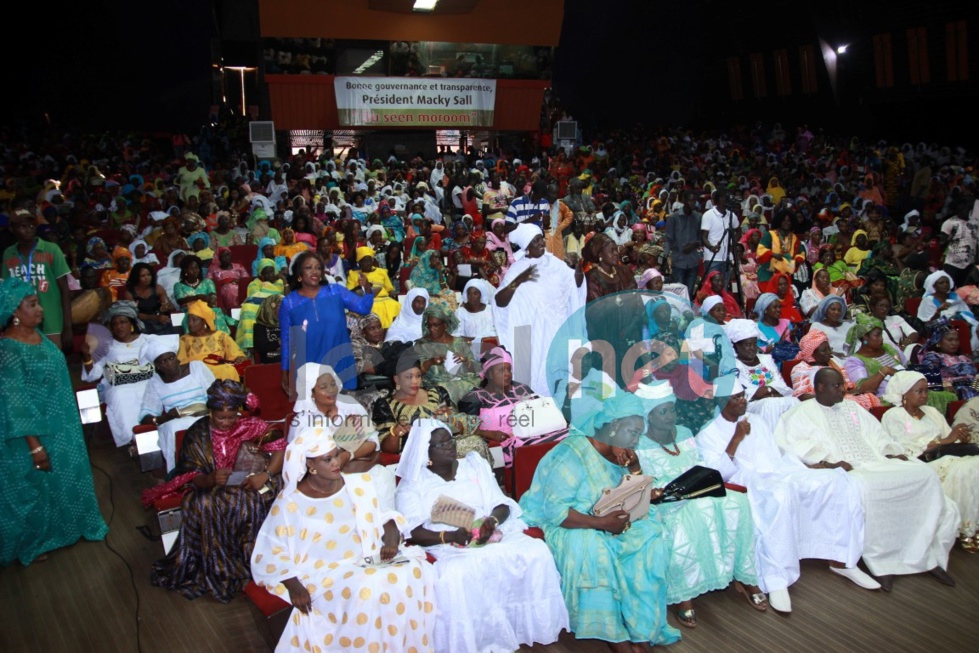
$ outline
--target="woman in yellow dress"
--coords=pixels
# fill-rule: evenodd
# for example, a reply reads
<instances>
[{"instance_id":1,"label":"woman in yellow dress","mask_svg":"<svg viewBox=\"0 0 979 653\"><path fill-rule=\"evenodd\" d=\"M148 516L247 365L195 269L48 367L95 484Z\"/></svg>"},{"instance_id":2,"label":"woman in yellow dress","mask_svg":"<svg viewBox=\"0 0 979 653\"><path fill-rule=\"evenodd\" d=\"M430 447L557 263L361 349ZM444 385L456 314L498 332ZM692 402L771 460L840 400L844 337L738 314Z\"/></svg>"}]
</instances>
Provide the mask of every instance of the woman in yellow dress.
<instances>
[{"instance_id":1,"label":"woman in yellow dress","mask_svg":"<svg viewBox=\"0 0 979 653\"><path fill-rule=\"evenodd\" d=\"M274 503L257 537L251 561L253 579L267 590L289 601L294 607L275 653L345 650L431 653L435 619L433 567L425 563L422 549L403 545L403 537L411 532L403 515L381 509L369 474L340 474L340 451L329 430L321 427L304 429L287 447L283 472L285 487Z\"/></svg>"},{"instance_id":2,"label":"woman in yellow dress","mask_svg":"<svg viewBox=\"0 0 979 653\"><path fill-rule=\"evenodd\" d=\"M274 257L284 256L290 261L299 254L309 249L308 244L296 240L294 230L290 228L285 228L282 232L282 241L274 247Z\"/></svg>"},{"instance_id":3,"label":"woman in yellow dress","mask_svg":"<svg viewBox=\"0 0 979 653\"><path fill-rule=\"evenodd\" d=\"M200 361L206 363L216 378L240 381L239 373L234 366L246 361L245 355L232 338L225 332L215 330L215 313L204 301L197 300L187 306L187 321L188 333L181 335L178 353L178 359L181 364L187 364L191 361Z\"/></svg>"},{"instance_id":4,"label":"woman in yellow dress","mask_svg":"<svg viewBox=\"0 0 979 653\"><path fill-rule=\"evenodd\" d=\"M361 274L365 276L372 285L375 298L371 312L377 314L384 329L389 328L402 309L400 303L390 295L394 292L394 288L386 270L376 265L375 252L372 248L364 246L356 248L356 257L360 270L350 270L347 280L347 288L356 291L360 288L359 279ZM357 293L362 294L362 290Z\"/></svg>"}]
</instances>

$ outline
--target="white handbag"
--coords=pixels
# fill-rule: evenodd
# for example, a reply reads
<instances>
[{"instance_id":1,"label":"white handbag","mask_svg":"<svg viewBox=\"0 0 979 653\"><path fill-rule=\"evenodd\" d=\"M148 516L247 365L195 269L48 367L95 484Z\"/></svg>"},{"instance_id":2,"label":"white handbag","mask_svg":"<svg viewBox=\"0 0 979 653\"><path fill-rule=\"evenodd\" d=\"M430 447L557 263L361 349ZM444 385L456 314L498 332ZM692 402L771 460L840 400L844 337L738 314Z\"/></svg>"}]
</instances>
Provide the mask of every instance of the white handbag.
<instances>
[{"instance_id":1,"label":"white handbag","mask_svg":"<svg viewBox=\"0 0 979 653\"><path fill-rule=\"evenodd\" d=\"M616 510L623 510L629 513L629 521L637 521L648 516L654 479L653 477L640 474L627 474L621 480L617 487L604 489L601 496L594 506L592 511L595 516L602 517Z\"/></svg>"},{"instance_id":2,"label":"white handbag","mask_svg":"<svg viewBox=\"0 0 979 653\"><path fill-rule=\"evenodd\" d=\"M529 439L560 430L567 427L567 421L553 398L549 397L536 397L524 400L516 404L512 413L513 435L519 439Z\"/></svg>"}]
</instances>

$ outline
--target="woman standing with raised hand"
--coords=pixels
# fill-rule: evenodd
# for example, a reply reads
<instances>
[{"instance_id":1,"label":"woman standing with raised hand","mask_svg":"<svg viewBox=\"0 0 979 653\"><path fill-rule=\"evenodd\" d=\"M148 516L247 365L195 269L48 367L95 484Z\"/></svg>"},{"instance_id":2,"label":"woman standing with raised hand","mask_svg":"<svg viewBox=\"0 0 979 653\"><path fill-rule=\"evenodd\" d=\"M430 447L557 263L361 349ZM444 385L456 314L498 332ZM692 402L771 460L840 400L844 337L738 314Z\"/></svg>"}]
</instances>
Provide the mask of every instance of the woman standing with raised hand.
<instances>
[{"instance_id":1,"label":"woman standing with raised hand","mask_svg":"<svg viewBox=\"0 0 979 653\"><path fill-rule=\"evenodd\" d=\"M282 347L282 389L293 401L296 395L290 389L290 365L296 370L305 363L312 362L330 365L344 381L343 386L347 391L356 389L356 369L345 316L344 309L362 315L371 313L374 300L371 282L363 275L358 279L364 295L360 296L339 284L320 285L324 274L323 261L315 252L302 252L292 263L293 274L291 278L292 292L283 300L279 310L280 336Z\"/></svg>"},{"instance_id":2,"label":"woman standing with raised hand","mask_svg":"<svg viewBox=\"0 0 979 653\"><path fill-rule=\"evenodd\" d=\"M79 417L64 357L55 345L38 330L44 318L35 287L18 279L0 281L0 375L6 388L0 396L0 474L4 480L0 485L0 568L17 560L26 565L46 558L46 552L75 543L80 537L94 542L104 539L108 531L98 507Z\"/></svg>"}]
</instances>

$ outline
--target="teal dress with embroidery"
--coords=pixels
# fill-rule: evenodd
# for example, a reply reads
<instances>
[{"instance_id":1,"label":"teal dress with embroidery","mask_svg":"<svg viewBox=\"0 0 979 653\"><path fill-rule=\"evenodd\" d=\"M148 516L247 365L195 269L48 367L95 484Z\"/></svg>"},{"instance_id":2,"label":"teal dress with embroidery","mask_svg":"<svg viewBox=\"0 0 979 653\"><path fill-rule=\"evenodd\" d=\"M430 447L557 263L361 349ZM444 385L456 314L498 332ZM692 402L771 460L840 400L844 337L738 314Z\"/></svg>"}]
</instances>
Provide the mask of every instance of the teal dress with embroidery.
<instances>
[{"instance_id":1,"label":"teal dress with embroidery","mask_svg":"<svg viewBox=\"0 0 979 653\"><path fill-rule=\"evenodd\" d=\"M657 507L668 537L672 537L672 553L667 571L667 603L673 605L696 597L710 591L724 589L735 579L747 585L756 585L754 538L754 525L746 493L729 491L725 497L709 497L664 504ZM655 487L661 488L692 467L704 464L691 431L683 426L677 426L676 449L681 453L672 456L651 438L643 435L636 449L644 474L656 477Z\"/></svg>"},{"instance_id":2,"label":"teal dress with embroidery","mask_svg":"<svg viewBox=\"0 0 979 653\"><path fill-rule=\"evenodd\" d=\"M680 640L679 632L667 623L666 596L666 574L671 554L671 539L666 536L657 509L652 506L647 518L634 522L630 529L617 536L604 531L589 529L568 529L561 526L570 509L588 515L604 489L617 486L627 471L603 458L584 435L570 435L547 454L537 468L531 488L519 499L524 521L542 528L562 578L562 591L568 608L570 628L579 639L598 639L610 642L648 642L653 645L666 645Z\"/></svg>"},{"instance_id":3,"label":"teal dress with embroidery","mask_svg":"<svg viewBox=\"0 0 979 653\"><path fill-rule=\"evenodd\" d=\"M71 545L83 538L92 541L102 541L108 532L97 502L90 465L77 406L64 356L48 338L42 336L41 344L29 344L0 336L0 375L5 387L0 396L0 490L0 568L17 561L26 565L48 551ZM47 451L51 466L51 472L36 470L25 440L25 436L36 436Z\"/></svg>"}]
</instances>

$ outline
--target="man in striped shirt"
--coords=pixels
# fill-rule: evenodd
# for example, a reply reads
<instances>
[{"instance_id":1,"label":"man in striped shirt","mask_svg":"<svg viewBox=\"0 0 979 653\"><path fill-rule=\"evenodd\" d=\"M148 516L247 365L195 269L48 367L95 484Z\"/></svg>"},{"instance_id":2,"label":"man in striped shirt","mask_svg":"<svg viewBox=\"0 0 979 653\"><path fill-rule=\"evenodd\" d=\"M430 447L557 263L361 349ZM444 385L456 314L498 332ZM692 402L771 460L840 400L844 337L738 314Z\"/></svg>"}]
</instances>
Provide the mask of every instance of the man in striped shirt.
<instances>
[{"instance_id":1,"label":"man in striped shirt","mask_svg":"<svg viewBox=\"0 0 979 653\"><path fill-rule=\"evenodd\" d=\"M507 220L519 224L527 223L542 228L544 215L550 215L550 205L546 198L546 186L543 182L538 180L533 184L530 195L523 195L517 198L511 203L507 213Z\"/></svg>"}]
</instances>

